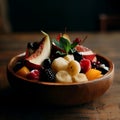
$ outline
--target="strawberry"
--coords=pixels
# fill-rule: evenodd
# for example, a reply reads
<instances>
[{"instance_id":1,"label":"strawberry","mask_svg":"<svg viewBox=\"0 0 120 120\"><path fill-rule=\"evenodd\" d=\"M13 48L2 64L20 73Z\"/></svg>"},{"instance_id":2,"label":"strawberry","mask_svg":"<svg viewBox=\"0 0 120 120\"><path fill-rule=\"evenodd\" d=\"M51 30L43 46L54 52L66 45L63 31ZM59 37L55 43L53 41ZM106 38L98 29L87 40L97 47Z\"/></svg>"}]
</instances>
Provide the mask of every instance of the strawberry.
<instances>
[{"instance_id":1,"label":"strawberry","mask_svg":"<svg viewBox=\"0 0 120 120\"><path fill-rule=\"evenodd\" d=\"M81 67L81 71L84 73L86 73L90 68L91 70L91 61L88 59L83 58L80 62Z\"/></svg>"},{"instance_id":2,"label":"strawberry","mask_svg":"<svg viewBox=\"0 0 120 120\"><path fill-rule=\"evenodd\" d=\"M93 62L97 60L96 55L97 54L91 53L93 54L83 55L83 59L84 58L88 59Z\"/></svg>"}]
</instances>

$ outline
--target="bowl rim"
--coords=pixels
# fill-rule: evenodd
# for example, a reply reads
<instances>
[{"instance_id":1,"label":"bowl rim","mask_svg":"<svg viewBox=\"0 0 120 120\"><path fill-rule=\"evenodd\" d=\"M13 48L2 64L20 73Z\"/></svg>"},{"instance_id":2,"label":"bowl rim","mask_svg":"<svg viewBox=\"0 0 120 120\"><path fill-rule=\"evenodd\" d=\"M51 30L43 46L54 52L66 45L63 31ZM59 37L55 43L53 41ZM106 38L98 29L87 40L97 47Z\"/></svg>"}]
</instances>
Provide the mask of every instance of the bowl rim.
<instances>
[{"instance_id":1,"label":"bowl rim","mask_svg":"<svg viewBox=\"0 0 120 120\"><path fill-rule=\"evenodd\" d=\"M111 77L114 72L114 64L109 58L104 56L104 55L96 53L97 56L101 57L107 61L108 61L109 65L109 71L101 77L90 81L78 83L75 82L71 83L64 83L50 82L42 81L34 80L30 80L21 76L20 76L16 74L15 73L11 67L12 62L15 61L15 60L25 56L25 52L21 53L11 58L7 66L7 70L16 77L27 82L38 84L43 85L47 85L52 86L50 85L55 86L69 86L80 85L85 84L83 85L88 84L89 84L97 82L105 79Z\"/></svg>"}]
</instances>

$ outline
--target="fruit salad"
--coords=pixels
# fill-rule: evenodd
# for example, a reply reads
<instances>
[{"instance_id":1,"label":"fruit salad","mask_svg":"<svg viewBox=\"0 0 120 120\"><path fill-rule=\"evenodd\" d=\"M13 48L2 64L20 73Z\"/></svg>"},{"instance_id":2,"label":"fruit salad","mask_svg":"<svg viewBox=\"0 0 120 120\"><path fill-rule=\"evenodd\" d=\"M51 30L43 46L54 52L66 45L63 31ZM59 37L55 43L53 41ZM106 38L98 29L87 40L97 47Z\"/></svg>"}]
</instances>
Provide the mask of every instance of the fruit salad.
<instances>
[{"instance_id":1,"label":"fruit salad","mask_svg":"<svg viewBox=\"0 0 120 120\"><path fill-rule=\"evenodd\" d=\"M16 73L17 75L25 78L29 80L40 81L48 82L67 83L79 83L88 82L96 79L101 77L109 71L109 67L104 63L102 63L102 61L98 59L96 53L91 50L83 45L84 40L88 37L85 36L84 38L76 38L73 40L71 40L68 34L64 33L65 34L60 34L53 39L50 39L49 35L45 32L41 31L44 36L40 41L36 42L31 42L27 43L27 45L24 58L20 60L17 61L16 64L13 69Z\"/></svg>"}]
</instances>

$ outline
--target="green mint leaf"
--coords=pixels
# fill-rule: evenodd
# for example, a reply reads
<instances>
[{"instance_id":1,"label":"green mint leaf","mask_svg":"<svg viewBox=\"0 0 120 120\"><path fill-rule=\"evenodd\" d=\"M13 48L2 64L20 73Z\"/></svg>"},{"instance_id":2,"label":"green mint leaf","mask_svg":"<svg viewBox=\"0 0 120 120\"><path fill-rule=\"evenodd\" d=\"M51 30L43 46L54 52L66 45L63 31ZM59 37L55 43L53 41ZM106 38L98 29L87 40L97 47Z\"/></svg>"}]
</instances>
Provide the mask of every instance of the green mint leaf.
<instances>
[{"instance_id":1,"label":"green mint leaf","mask_svg":"<svg viewBox=\"0 0 120 120\"><path fill-rule=\"evenodd\" d=\"M71 49L75 48L75 47L78 43L77 42L73 42L71 45Z\"/></svg>"},{"instance_id":2,"label":"green mint leaf","mask_svg":"<svg viewBox=\"0 0 120 120\"><path fill-rule=\"evenodd\" d=\"M75 50L73 50L78 43L77 42L73 42L71 45L70 41L63 37L60 37L60 40L58 41L55 39L52 40L53 43L58 47L66 52L66 54L71 53L74 51ZM63 53L59 52L58 52L61 56Z\"/></svg>"},{"instance_id":3,"label":"green mint leaf","mask_svg":"<svg viewBox=\"0 0 120 120\"><path fill-rule=\"evenodd\" d=\"M64 49L66 52L67 53L70 51L71 47L71 46L70 42L66 39L62 37L60 39L60 44L62 44Z\"/></svg>"},{"instance_id":4,"label":"green mint leaf","mask_svg":"<svg viewBox=\"0 0 120 120\"><path fill-rule=\"evenodd\" d=\"M63 49L63 45L58 41L55 39L53 39L52 42L58 47L62 49Z\"/></svg>"}]
</instances>

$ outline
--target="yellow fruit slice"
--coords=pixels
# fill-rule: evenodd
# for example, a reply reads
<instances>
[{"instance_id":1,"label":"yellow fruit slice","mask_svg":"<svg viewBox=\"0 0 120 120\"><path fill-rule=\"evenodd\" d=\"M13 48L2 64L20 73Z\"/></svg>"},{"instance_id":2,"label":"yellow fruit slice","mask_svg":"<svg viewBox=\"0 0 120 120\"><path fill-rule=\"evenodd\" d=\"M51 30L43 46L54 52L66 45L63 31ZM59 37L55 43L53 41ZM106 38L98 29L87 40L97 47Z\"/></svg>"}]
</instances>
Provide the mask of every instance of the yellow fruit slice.
<instances>
[{"instance_id":1,"label":"yellow fruit slice","mask_svg":"<svg viewBox=\"0 0 120 120\"><path fill-rule=\"evenodd\" d=\"M73 82L84 83L82 82L87 82L88 80L85 74L84 73L80 73L72 77Z\"/></svg>"},{"instance_id":2,"label":"yellow fruit slice","mask_svg":"<svg viewBox=\"0 0 120 120\"><path fill-rule=\"evenodd\" d=\"M57 57L59 58L54 59L51 65L51 66L53 70L53 71L57 72L61 70L66 70L68 66L68 64L69 62L62 57Z\"/></svg>"},{"instance_id":3,"label":"yellow fruit slice","mask_svg":"<svg viewBox=\"0 0 120 120\"><path fill-rule=\"evenodd\" d=\"M73 60L69 62L67 69L68 73L72 76L79 74L79 73L81 70L81 68L79 62L75 61L77 60Z\"/></svg>"},{"instance_id":4,"label":"yellow fruit slice","mask_svg":"<svg viewBox=\"0 0 120 120\"><path fill-rule=\"evenodd\" d=\"M96 69L91 69L86 72L86 77L87 75L88 80L93 80L102 76L101 71L100 71Z\"/></svg>"},{"instance_id":5,"label":"yellow fruit slice","mask_svg":"<svg viewBox=\"0 0 120 120\"><path fill-rule=\"evenodd\" d=\"M72 82L72 78L70 74L66 71L64 70L62 70L56 73L56 82L65 83L71 83Z\"/></svg>"},{"instance_id":6,"label":"yellow fruit slice","mask_svg":"<svg viewBox=\"0 0 120 120\"><path fill-rule=\"evenodd\" d=\"M26 66L24 66L15 73L18 75L24 77L26 77L27 74L31 72L30 71Z\"/></svg>"},{"instance_id":7,"label":"yellow fruit slice","mask_svg":"<svg viewBox=\"0 0 120 120\"><path fill-rule=\"evenodd\" d=\"M74 60L74 56L73 55L69 55L69 54L65 56L64 55L64 59L65 59L69 62L73 60Z\"/></svg>"},{"instance_id":8,"label":"yellow fruit slice","mask_svg":"<svg viewBox=\"0 0 120 120\"><path fill-rule=\"evenodd\" d=\"M64 33L62 37L66 39L70 42L71 42L69 35Z\"/></svg>"}]
</instances>

